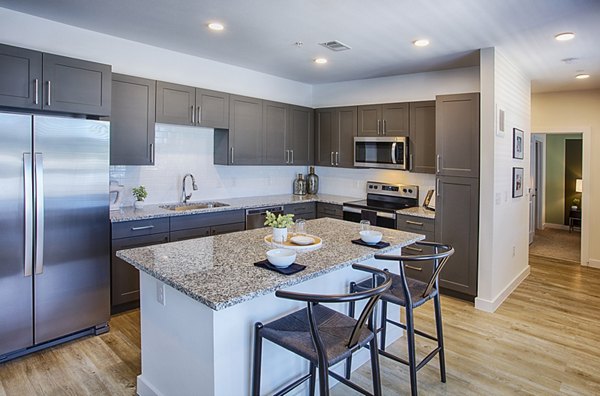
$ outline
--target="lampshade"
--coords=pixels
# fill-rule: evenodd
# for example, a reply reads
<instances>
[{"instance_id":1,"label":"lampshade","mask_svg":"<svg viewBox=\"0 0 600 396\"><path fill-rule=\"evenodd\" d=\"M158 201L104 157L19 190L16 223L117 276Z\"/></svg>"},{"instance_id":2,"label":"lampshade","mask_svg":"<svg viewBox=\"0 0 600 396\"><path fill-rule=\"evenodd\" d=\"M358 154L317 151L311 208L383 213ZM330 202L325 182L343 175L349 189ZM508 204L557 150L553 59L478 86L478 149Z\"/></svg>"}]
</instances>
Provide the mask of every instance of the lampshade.
<instances>
[{"instance_id":1,"label":"lampshade","mask_svg":"<svg viewBox=\"0 0 600 396\"><path fill-rule=\"evenodd\" d=\"M576 179L576 184L575 191L581 193L582 191L582 179Z\"/></svg>"}]
</instances>

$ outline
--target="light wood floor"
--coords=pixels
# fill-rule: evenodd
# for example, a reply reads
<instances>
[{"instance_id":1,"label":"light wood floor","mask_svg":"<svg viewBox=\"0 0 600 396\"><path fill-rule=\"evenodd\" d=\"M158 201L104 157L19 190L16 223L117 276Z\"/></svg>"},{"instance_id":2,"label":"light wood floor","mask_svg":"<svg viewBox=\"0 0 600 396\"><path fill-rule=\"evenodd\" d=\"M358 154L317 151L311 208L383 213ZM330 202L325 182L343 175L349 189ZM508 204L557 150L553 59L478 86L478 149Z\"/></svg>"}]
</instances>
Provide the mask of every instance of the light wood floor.
<instances>
[{"instance_id":1,"label":"light wood floor","mask_svg":"<svg viewBox=\"0 0 600 396\"><path fill-rule=\"evenodd\" d=\"M471 304L447 297L442 297L448 379L446 384L440 383L436 358L418 373L420 395L507 395L520 394L543 395L565 394L570 395L600 395L600 271L565 262L531 257L531 274L494 315L475 310ZM113 317L109 334L76 341L0 365L0 395L134 395L136 377L140 370L139 310ZM384 395L408 395L409 387L406 368L382 357ZM429 303L417 310L416 324L419 328L433 332L432 307ZM366 364L352 376L370 390L370 371ZM342 384L333 389L334 396L355 394ZM390 349L401 354L406 350L403 338ZM418 348L422 356L431 344L419 341Z\"/></svg>"}]
</instances>

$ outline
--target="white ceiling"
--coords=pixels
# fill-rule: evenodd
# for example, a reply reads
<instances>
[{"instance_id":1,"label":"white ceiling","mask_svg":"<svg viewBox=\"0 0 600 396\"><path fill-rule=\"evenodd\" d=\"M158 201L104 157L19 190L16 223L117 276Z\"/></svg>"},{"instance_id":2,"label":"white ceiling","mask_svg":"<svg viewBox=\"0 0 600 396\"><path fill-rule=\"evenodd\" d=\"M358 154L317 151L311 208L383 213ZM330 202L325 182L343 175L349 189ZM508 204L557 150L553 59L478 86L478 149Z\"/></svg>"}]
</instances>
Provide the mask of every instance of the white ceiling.
<instances>
[{"instance_id":1,"label":"white ceiling","mask_svg":"<svg viewBox=\"0 0 600 396\"><path fill-rule=\"evenodd\" d=\"M0 6L95 31L247 68L311 84L316 84L478 65L477 49L494 46L511 58L532 80L532 91L539 92L600 88L600 46L597 41L600 36L600 0L243 0L0 0ZM337 39L353 48L349 51L335 53L322 47L318 43ZM574 31L577 38L568 42L558 42L552 37L562 31ZM218 33L207 30L206 24L215 19L227 27ZM431 43L427 48L415 48L411 42L418 38L428 38ZM311 60L323 56L330 60L326 65L316 65ZM574 76L581 71L592 75L588 80L575 80ZM560 60L567 58L578 58L569 64ZM300 48L294 44L298 41L304 42Z\"/></svg>"}]
</instances>

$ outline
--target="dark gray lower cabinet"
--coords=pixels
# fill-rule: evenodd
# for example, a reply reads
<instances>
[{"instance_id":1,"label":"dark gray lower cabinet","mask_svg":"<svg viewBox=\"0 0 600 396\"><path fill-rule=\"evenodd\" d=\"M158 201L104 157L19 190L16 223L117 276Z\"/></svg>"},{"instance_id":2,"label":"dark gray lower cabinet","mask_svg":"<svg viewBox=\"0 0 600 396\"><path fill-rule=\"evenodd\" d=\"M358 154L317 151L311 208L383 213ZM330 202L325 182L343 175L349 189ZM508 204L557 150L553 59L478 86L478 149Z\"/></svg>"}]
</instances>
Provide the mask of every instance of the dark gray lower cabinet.
<instances>
[{"instance_id":1,"label":"dark gray lower cabinet","mask_svg":"<svg viewBox=\"0 0 600 396\"><path fill-rule=\"evenodd\" d=\"M5 106L32 109L41 109L42 97L41 98L42 78L42 54L41 52L5 45L0 45L0 106Z\"/></svg>"},{"instance_id":2,"label":"dark gray lower cabinet","mask_svg":"<svg viewBox=\"0 0 600 396\"><path fill-rule=\"evenodd\" d=\"M294 219L303 219L308 220L316 218L316 206L315 202L309 202L305 203L301 203L284 205L284 214L294 214Z\"/></svg>"},{"instance_id":3,"label":"dark gray lower cabinet","mask_svg":"<svg viewBox=\"0 0 600 396\"><path fill-rule=\"evenodd\" d=\"M432 219L398 214L396 228L400 230L425 235L425 241L435 241L435 221ZM406 276L423 281L428 282L433 272L433 261L424 261L422 262L412 262L405 266ZM433 253L433 249L414 244L402 248L402 255L420 255Z\"/></svg>"},{"instance_id":4,"label":"dark gray lower cabinet","mask_svg":"<svg viewBox=\"0 0 600 396\"><path fill-rule=\"evenodd\" d=\"M154 165L155 135L155 111L156 81L113 73L112 82L112 110L110 120L110 165Z\"/></svg>"},{"instance_id":5,"label":"dark gray lower cabinet","mask_svg":"<svg viewBox=\"0 0 600 396\"><path fill-rule=\"evenodd\" d=\"M170 240L175 241L228 233L245 230L245 214L243 210L227 211L203 214L180 216L171 217L170 234Z\"/></svg>"},{"instance_id":6,"label":"dark gray lower cabinet","mask_svg":"<svg viewBox=\"0 0 600 396\"><path fill-rule=\"evenodd\" d=\"M343 220L343 215L342 206L340 205L325 203L318 202L316 205L317 214L317 218L323 218L325 217L338 219Z\"/></svg>"},{"instance_id":7,"label":"dark gray lower cabinet","mask_svg":"<svg viewBox=\"0 0 600 396\"><path fill-rule=\"evenodd\" d=\"M475 178L451 177L438 177L436 203L436 209L435 232L437 241L452 245L456 252L450 258L440 276L440 287L457 292L461 297L473 300L477 293L478 259L478 233L479 211L479 180Z\"/></svg>"}]
</instances>

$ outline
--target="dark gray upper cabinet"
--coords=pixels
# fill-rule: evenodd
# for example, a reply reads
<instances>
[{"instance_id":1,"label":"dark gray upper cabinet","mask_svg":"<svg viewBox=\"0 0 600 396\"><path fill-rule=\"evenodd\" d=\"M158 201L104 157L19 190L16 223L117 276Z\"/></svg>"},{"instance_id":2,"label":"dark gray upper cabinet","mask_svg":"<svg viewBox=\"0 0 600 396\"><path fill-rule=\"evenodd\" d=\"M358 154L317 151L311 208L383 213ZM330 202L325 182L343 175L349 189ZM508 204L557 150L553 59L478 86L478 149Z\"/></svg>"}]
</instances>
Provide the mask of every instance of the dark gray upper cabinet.
<instances>
[{"instance_id":1,"label":"dark gray upper cabinet","mask_svg":"<svg viewBox=\"0 0 600 396\"><path fill-rule=\"evenodd\" d=\"M308 165L313 163L314 121L314 109L291 105L289 107L289 126L287 130L285 142L286 148L286 152L288 161L286 163L292 165Z\"/></svg>"},{"instance_id":2,"label":"dark gray upper cabinet","mask_svg":"<svg viewBox=\"0 0 600 396\"><path fill-rule=\"evenodd\" d=\"M195 88L187 86L160 81L158 81L156 87L156 122L161 123L185 125L195 125L195 118L196 109L195 105L196 99L195 93Z\"/></svg>"},{"instance_id":3,"label":"dark gray upper cabinet","mask_svg":"<svg viewBox=\"0 0 600 396\"><path fill-rule=\"evenodd\" d=\"M184 85L158 81L157 83L156 106L156 121L161 123L185 125L227 129L229 126L229 94L221 92L202 89Z\"/></svg>"},{"instance_id":4,"label":"dark gray upper cabinet","mask_svg":"<svg viewBox=\"0 0 600 396\"><path fill-rule=\"evenodd\" d=\"M262 163L271 165L286 164L290 163L291 157L289 149L286 148L286 138L288 135L288 129L290 125L289 120L289 106L283 103L263 101L263 116L264 140L263 142L264 154Z\"/></svg>"},{"instance_id":5,"label":"dark gray upper cabinet","mask_svg":"<svg viewBox=\"0 0 600 396\"><path fill-rule=\"evenodd\" d=\"M263 101L259 99L234 95L230 95L230 108L229 153L228 163L235 165L254 165L262 163L263 136Z\"/></svg>"},{"instance_id":6,"label":"dark gray upper cabinet","mask_svg":"<svg viewBox=\"0 0 600 396\"><path fill-rule=\"evenodd\" d=\"M436 170L435 166L436 154L436 110L435 101L425 101L421 102L414 102L410 103L410 132L409 139L410 171L420 173L428 173L435 174Z\"/></svg>"},{"instance_id":7,"label":"dark gray upper cabinet","mask_svg":"<svg viewBox=\"0 0 600 396\"><path fill-rule=\"evenodd\" d=\"M0 45L0 106L4 106L35 109L41 109L42 105L41 89L42 87L42 53L26 49L4 45Z\"/></svg>"},{"instance_id":8,"label":"dark gray upper cabinet","mask_svg":"<svg viewBox=\"0 0 600 396\"><path fill-rule=\"evenodd\" d=\"M229 128L229 103L230 99L227 93L196 88L196 125L211 128L220 128L225 129Z\"/></svg>"},{"instance_id":9,"label":"dark gray upper cabinet","mask_svg":"<svg viewBox=\"0 0 600 396\"><path fill-rule=\"evenodd\" d=\"M111 109L111 66L107 65L70 58L0 44L0 106L5 106L100 116L109 116Z\"/></svg>"},{"instance_id":10,"label":"dark gray upper cabinet","mask_svg":"<svg viewBox=\"0 0 600 396\"><path fill-rule=\"evenodd\" d=\"M111 106L111 66L92 62L43 53L43 79L44 83L42 108L52 111L103 116L110 116Z\"/></svg>"},{"instance_id":11,"label":"dark gray upper cabinet","mask_svg":"<svg viewBox=\"0 0 600 396\"><path fill-rule=\"evenodd\" d=\"M354 161L354 138L357 134L357 106L351 106L349 107L317 109L316 114L316 146L315 153L316 157L315 161L316 165L324 166L345 167L353 167Z\"/></svg>"},{"instance_id":12,"label":"dark gray upper cabinet","mask_svg":"<svg viewBox=\"0 0 600 396\"><path fill-rule=\"evenodd\" d=\"M479 177L480 109L479 93L468 93L466 94L445 95L436 97L436 132L437 174L441 176Z\"/></svg>"},{"instance_id":13,"label":"dark gray upper cabinet","mask_svg":"<svg viewBox=\"0 0 600 396\"><path fill-rule=\"evenodd\" d=\"M436 240L454 246L455 254L450 258L440 276L440 286L461 293L459 294L473 297L477 295L478 255L479 190L479 180L475 178L447 177L438 177L437 185L435 229Z\"/></svg>"},{"instance_id":14,"label":"dark gray upper cabinet","mask_svg":"<svg viewBox=\"0 0 600 396\"><path fill-rule=\"evenodd\" d=\"M409 103L391 103L389 104L383 104L358 106L358 136L409 136Z\"/></svg>"},{"instance_id":15,"label":"dark gray upper cabinet","mask_svg":"<svg viewBox=\"0 0 600 396\"><path fill-rule=\"evenodd\" d=\"M154 165L155 125L155 101L156 81L113 73L112 80L112 110L110 120L110 165Z\"/></svg>"}]
</instances>

